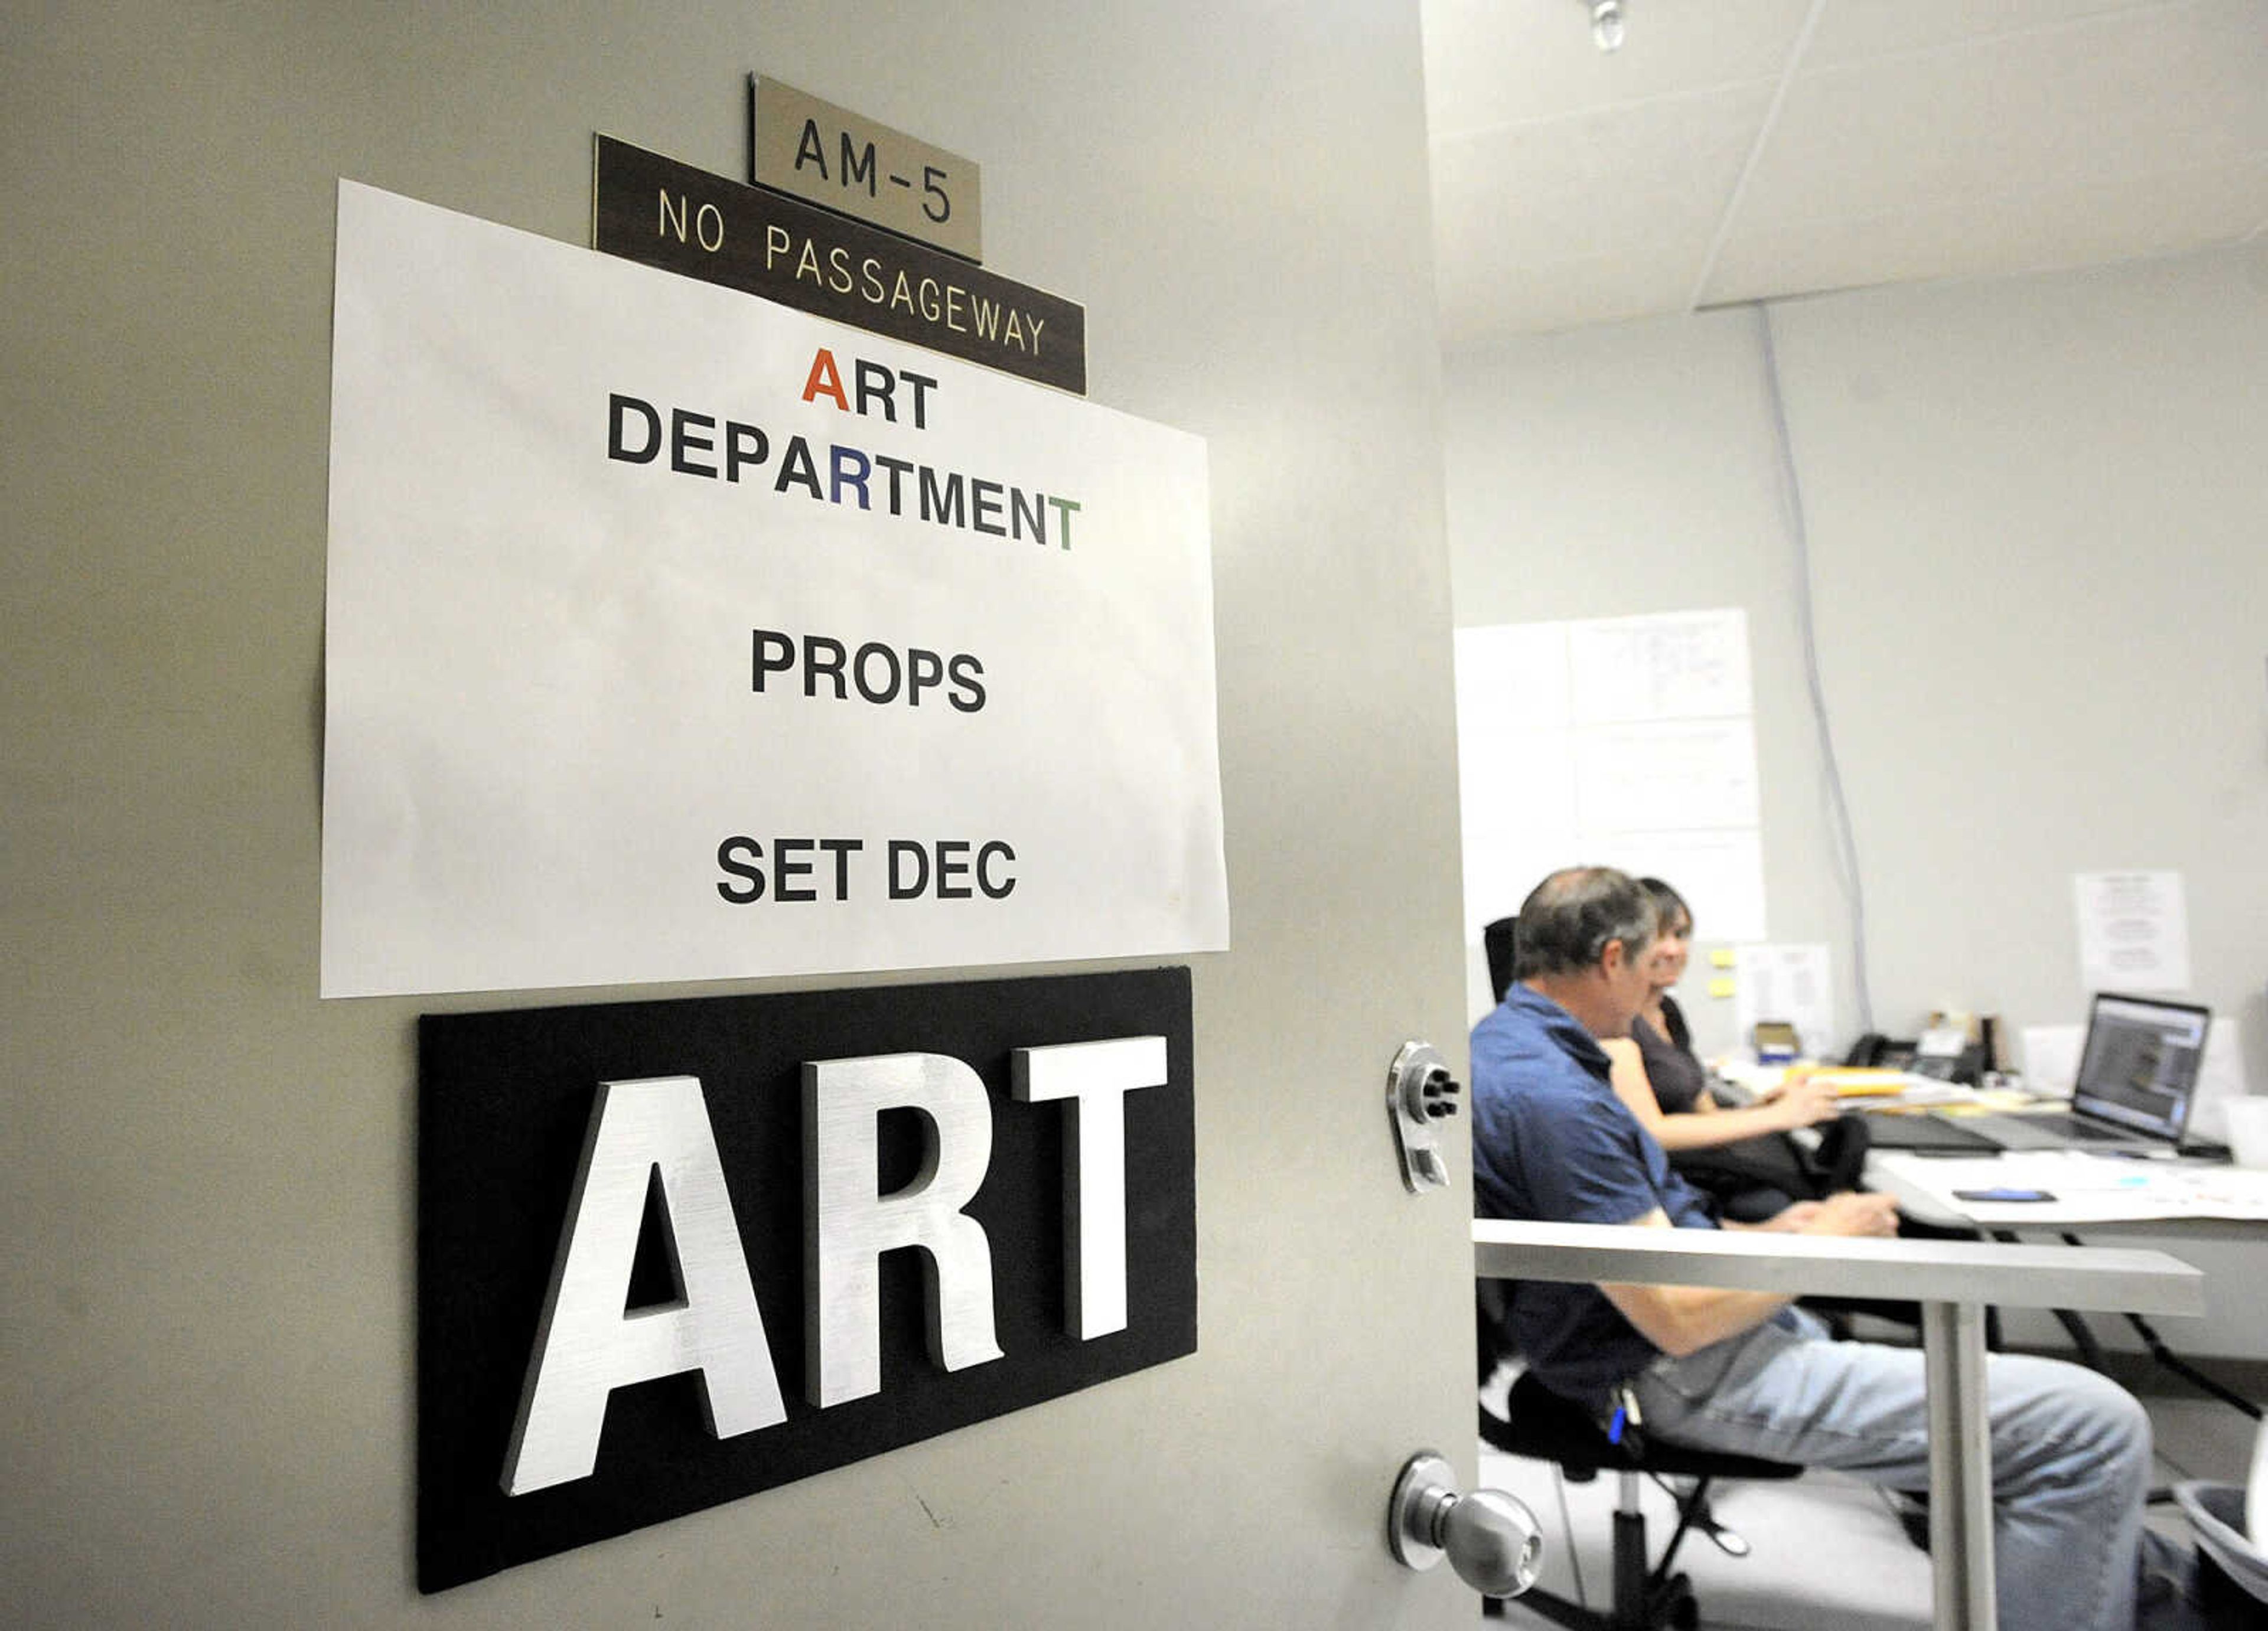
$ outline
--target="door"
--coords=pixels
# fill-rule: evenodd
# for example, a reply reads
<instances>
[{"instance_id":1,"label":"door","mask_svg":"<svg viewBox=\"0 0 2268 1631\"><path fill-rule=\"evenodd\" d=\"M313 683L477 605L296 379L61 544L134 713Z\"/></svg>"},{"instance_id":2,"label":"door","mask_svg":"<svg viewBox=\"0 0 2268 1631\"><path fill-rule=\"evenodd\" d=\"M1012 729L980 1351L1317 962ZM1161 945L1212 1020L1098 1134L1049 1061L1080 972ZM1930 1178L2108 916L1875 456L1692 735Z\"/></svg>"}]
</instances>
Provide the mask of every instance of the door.
<instances>
[{"instance_id":1,"label":"door","mask_svg":"<svg viewBox=\"0 0 2268 1631\"><path fill-rule=\"evenodd\" d=\"M7 919L9 1427L4 1613L10 1623L1199 1627L1449 1627L1476 1609L1447 1569L1413 1576L1388 1556L1385 1502L1403 1458L1429 1446L1472 1471L1468 1166L1453 1135L1449 1187L1416 1197L1403 1187L1382 1103L1388 1064L1412 1037L1464 1060L1448 602L1418 17L1414 5L1026 9L1000 4L549 8L183 7L136 1L9 21L0 76L9 140L10 471ZM1199 1338L1191 1355L790 1485L418 1599L412 1583L415 1016L427 1010L691 995L688 987L322 1002L315 995L324 497L333 195L341 174L573 243L586 243L593 129L729 175L744 170L741 83L759 70L982 162L988 266L1086 305L1092 400L1201 435L1210 448L1220 740L1233 950L1192 959Z\"/></svg>"}]
</instances>

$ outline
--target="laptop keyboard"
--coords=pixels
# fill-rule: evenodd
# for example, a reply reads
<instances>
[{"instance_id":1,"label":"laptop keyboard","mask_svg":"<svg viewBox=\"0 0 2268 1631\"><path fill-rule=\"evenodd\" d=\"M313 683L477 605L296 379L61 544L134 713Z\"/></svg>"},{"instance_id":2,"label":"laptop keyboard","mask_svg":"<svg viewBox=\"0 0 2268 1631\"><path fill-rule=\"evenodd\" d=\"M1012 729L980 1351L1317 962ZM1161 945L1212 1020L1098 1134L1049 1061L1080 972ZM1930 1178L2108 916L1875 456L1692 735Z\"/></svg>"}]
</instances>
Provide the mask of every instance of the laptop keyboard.
<instances>
[{"instance_id":1,"label":"laptop keyboard","mask_svg":"<svg viewBox=\"0 0 2268 1631\"><path fill-rule=\"evenodd\" d=\"M1984 1135L2013 1150L2033 1150L2035 1139L2063 1139L2070 1143L2137 1143L2148 1136L2057 1110L2018 1116L1977 1116L1976 1126Z\"/></svg>"},{"instance_id":2,"label":"laptop keyboard","mask_svg":"<svg viewBox=\"0 0 2268 1631\"><path fill-rule=\"evenodd\" d=\"M1870 1146L1876 1149L1986 1154L1997 1151L2001 1147L1994 1141L1957 1121L1932 1115L1883 1115L1869 1117Z\"/></svg>"},{"instance_id":3,"label":"laptop keyboard","mask_svg":"<svg viewBox=\"0 0 2268 1631\"><path fill-rule=\"evenodd\" d=\"M2083 1142L2132 1142L2138 1135L2131 1132L2108 1128L2102 1124L2062 1113L2028 1115L2022 1118L2023 1124Z\"/></svg>"}]
</instances>

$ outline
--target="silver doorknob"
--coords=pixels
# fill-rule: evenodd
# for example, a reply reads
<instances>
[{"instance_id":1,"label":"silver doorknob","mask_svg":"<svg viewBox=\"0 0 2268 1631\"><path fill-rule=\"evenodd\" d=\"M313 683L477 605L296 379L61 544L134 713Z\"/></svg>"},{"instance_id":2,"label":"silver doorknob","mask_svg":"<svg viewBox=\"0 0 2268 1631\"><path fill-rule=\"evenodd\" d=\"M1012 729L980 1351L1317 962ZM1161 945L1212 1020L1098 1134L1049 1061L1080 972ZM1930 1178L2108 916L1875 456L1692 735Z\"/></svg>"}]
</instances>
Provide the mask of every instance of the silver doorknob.
<instances>
[{"instance_id":1,"label":"silver doorknob","mask_svg":"<svg viewBox=\"0 0 2268 1631\"><path fill-rule=\"evenodd\" d=\"M1543 1545L1535 1517L1521 1501L1500 1490L1481 1489L1462 1496L1455 1489L1454 1470L1441 1455L1429 1451L1413 1455L1400 1472L1389 1504L1388 1539L1395 1558L1414 1570L1430 1569L1446 1555L1458 1576L1483 1595L1501 1598L1517 1596L1535 1584Z\"/></svg>"}]
</instances>

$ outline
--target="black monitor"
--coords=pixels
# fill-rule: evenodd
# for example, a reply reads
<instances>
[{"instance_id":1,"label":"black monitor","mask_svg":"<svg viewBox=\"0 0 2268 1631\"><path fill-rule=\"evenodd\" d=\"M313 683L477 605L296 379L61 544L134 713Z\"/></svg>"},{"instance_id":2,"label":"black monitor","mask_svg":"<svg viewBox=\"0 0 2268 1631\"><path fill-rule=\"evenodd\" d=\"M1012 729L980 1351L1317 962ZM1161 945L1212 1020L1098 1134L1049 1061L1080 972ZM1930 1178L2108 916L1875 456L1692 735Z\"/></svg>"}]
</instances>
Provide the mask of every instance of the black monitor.
<instances>
[{"instance_id":1,"label":"black monitor","mask_svg":"<svg viewBox=\"0 0 2268 1631\"><path fill-rule=\"evenodd\" d=\"M2179 1141L2184 1133L2201 1065L2210 1020L2208 1009L2194 1004L2106 993L2095 995L2073 1090L2073 1108L2169 1141Z\"/></svg>"}]
</instances>

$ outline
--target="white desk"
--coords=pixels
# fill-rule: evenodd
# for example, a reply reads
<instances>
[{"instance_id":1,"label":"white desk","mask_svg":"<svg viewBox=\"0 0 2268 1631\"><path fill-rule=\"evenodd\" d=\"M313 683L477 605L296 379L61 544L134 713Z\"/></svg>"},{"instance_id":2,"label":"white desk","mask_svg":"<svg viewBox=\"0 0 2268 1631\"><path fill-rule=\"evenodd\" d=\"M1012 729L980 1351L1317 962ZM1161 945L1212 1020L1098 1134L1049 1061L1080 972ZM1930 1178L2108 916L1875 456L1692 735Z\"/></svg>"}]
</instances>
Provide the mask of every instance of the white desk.
<instances>
[{"instance_id":1,"label":"white desk","mask_svg":"<svg viewBox=\"0 0 2268 1631\"><path fill-rule=\"evenodd\" d=\"M1971 1227L2011 1242L2023 1230L2047 1230L2076 1247L2081 1230L2092 1235L2138 1232L2186 1239L2268 1240L2268 1173L2220 1164L2164 1158L2127 1158L2068 1151L2036 1151L1949 1157L1880 1150L1867 1157L1867 1186L1894 1195L1906 1216L1939 1227ZM2160 1365L2257 1421L2262 1407L2176 1353L2139 1309L2118 1309ZM2021 1305L2049 1307L2087 1364L2102 1369L2104 1349L2078 1309L2044 1298L2025 1297ZM2051 1201L1996 1202L1962 1198L1961 1193L1996 1188L2039 1190L2055 1197Z\"/></svg>"},{"instance_id":2,"label":"white desk","mask_svg":"<svg viewBox=\"0 0 2268 1631\"><path fill-rule=\"evenodd\" d=\"M2130 1159L2078 1152L2041 1151L1946 1157L1896 1150L1871 1152L1866 1172L1868 1186L1893 1194L1909 1215L1933 1223L1972 1223L1985 1230L2094 1229L2107 1225L2202 1222L2231 1223L2254 1238L2268 1223L2268 1172L2216 1164L2163 1159ZM2051 1201L1997 1203L1960 1199L1955 1193L1999 1187L2043 1190L2056 1197Z\"/></svg>"},{"instance_id":3,"label":"white desk","mask_svg":"<svg viewBox=\"0 0 2268 1631\"><path fill-rule=\"evenodd\" d=\"M1809 1236L1475 1221L1476 1271L1483 1276L1518 1280L1702 1285L1803 1294L1880 1297L1887 1279L1922 1304L1930 1417L1932 1552L1937 1631L1989 1631L1995 1622L1992 1547L1990 1443L1984 1411L1983 1309L1989 1304L2187 1314L2203 1310L2202 1276L2162 1253L1912 1240L1843 1239Z\"/></svg>"}]
</instances>

